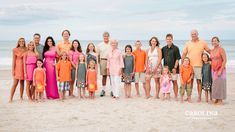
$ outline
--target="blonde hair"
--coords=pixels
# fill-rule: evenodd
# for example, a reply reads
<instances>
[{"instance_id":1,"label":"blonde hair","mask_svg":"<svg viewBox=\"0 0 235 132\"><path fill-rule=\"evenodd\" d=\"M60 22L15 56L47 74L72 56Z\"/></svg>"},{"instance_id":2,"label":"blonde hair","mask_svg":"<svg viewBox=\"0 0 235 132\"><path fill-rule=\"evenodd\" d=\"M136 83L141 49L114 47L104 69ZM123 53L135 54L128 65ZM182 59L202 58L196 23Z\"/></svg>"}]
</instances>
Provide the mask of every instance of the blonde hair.
<instances>
[{"instance_id":1,"label":"blonde hair","mask_svg":"<svg viewBox=\"0 0 235 132\"><path fill-rule=\"evenodd\" d=\"M164 66L162 70L162 75L165 68L166 69L168 70L167 74L170 75L170 71L168 66Z\"/></svg>"},{"instance_id":2,"label":"blonde hair","mask_svg":"<svg viewBox=\"0 0 235 132\"><path fill-rule=\"evenodd\" d=\"M91 68L91 65L94 65L94 69L96 64L94 60L90 60L92 61L89 61L88 68Z\"/></svg>"},{"instance_id":3,"label":"blonde hair","mask_svg":"<svg viewBox=\"0 0 235 132\"><path fill-rule=\"evenodd\" d=\"M36 48L34 44L34 41L30 41L27 45L27 50L29 50L29 45L32 44L33 44L34 48L33 50Z\"/></svg>"},{"instance_id":4,"label":"blonde hair","mask_svg":"<svg viewBox=\"0 0 235 132\"><path fill-rule=\"evenodd\" d=\"M66 58L68 61L68 56L67 52L63 51L62 51L60 55L61 61L62 59L63 54L65 54L67 57Z\"/></svg>"}]
</instances>

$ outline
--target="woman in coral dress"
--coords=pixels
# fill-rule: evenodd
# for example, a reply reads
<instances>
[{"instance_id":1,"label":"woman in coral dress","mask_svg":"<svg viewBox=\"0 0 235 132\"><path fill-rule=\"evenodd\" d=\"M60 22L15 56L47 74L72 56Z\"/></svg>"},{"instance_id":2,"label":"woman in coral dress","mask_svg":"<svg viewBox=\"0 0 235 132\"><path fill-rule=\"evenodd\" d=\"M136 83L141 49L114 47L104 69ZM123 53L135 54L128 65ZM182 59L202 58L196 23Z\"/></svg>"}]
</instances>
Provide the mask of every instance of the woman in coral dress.
<instances>
[{"instance_id":1,"label":"woman in coral dress","mask_svg":"<svg viewBox=\"0 0 235 132\"><path fill-rule=\"evenodd\" d=\"M46 84L47 84L45 88L46 90L46 95L48 99L58 99L59 97L58 89L57 85L56 76L56 60L57 54L55 46L55 43L53 38L49 36L50 37L47 37L43 51L44 65L44 66L46 70Z\"/></svg>"},{"instance_id":2,"label":"woman in coral dress","mask_svg":"<svg viewBox=\"0 0 235 132\"><path fill-rule=\"evenodd\" d=\"M12 58L13 56L12 65L12 74L13 78L14 82L13 80L13 85L11 89L10 97L9 102L12 102L15 91L17 86L20 80L20 99L23 100L24 83L24 76L23 59L23 54L24 54L26 50L26 46L25 43L26 43L24 38L19 38L19 40L18 40L16 48L13 49L13 54Z\"/></svg>"}]
</instances>

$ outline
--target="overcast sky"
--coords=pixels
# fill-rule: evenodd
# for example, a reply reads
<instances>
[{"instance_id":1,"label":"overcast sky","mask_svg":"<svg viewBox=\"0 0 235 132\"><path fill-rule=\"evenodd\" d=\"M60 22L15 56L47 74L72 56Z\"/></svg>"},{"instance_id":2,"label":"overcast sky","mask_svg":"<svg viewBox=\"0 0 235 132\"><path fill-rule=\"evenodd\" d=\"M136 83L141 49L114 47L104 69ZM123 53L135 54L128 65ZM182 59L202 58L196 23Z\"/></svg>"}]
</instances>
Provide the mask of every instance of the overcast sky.
<instances>
[{"instance_id":1,"label":"overcast sky","mask_svg":"<svg viewBox=\"0 0 235 132\"><path fill-rule=\"evenodd\" d=\"M220 37L220 39L235 39L235 4L234 0L151 0L72 0L0 0L0 40L15 40L19 37L24 37L27 39L32 39L32 35L36 32L40 33L43 39L49 35L53 36L57 40L61 40L61 31L64 29L69 29L72 35L70 39L89 40L97 40L102 39L102 33L106 31L110 32L112 38L120 39L137 40L135 39L147 40L152 36L156 36L160 39L163 39L167 33L174 33L174 39L190 39L190 29L198 29L200 38L209 39L215 35Z\"/></svg>"}]
</instances>

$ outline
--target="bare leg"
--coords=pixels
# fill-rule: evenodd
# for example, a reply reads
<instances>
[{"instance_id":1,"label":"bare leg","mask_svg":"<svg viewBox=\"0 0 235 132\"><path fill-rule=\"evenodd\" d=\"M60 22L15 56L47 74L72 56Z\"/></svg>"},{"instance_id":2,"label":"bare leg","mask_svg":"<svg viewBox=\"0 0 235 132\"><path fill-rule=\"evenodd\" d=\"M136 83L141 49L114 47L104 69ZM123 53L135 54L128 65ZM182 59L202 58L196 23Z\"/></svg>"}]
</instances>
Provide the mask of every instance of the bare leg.
<instances>
[{"instance_id":1,"label":"bare leg","mask_svg":"<svg viewBox=\"0 0 235 132\"><path fill-rule=\"evenodd\" d=\"M70 83L70 85L69 96L75 97L74 96L73 92L74 88L74 81L73 79Z\"/></svg>"},{"instance_id":2,"label":"bare leg","mask_svg":"<svg viewBox=\"0 0 235 132\"><path fill-rule=\"evenodd\" d=\"M127 90L128 92L127 88L127 84L125 83L124 83L124 88L125 98L128 98L128 95Z\"/></svg>"},{"instance_id":3,"label":"bare leg","mask_svg":"<svg viewBox=\"0 0 235 132\"><path fill-rule=\"evenodd\" d=\"M147 96L146 83L144 83L142 84L145 92L145 96Z\"/></svg>"},{"instance_id":4,"label":"bare leg","mask_svg":"<svg viewBox=\"0 0 235 132\"><path fill-rule=\"evenodd\" d=\"M210 99L211 102L212 100L212 93L213 92L209 91Z\"/></svg>"},{"instance_id":5,"label":"bare leg","mask_svg":"<svg viewBox=\"0 0 235 132\"><path fill-rule=\"evenodd\" d=\"M83 91L82 94L82 98L86 98L85 95L85 88L83 88L82 91Z\"/></svg>"},{"instance_id":6,"label":"bare leg","mask_svg":"<svg viewBox=\"0 0 235 132\"><path fill-rule=\"evenodd\" d=\"M163 102L165 98L165 94L163 93L162 93L162 100Z\"/></svg>"},{"instance_id":7,"label":"bare leg","mask_svg":"<svg viewBox=\"0 0 235 132\"><path fill-rule=\"evenodd\" d=\"M180 102L183 103L184 101L183 96L181 96L181 98Z\"/></svg>"},{"instance_id":8,"label":"bare leg","mask_svg":"<svg viewBox=\"0 0 235 132\"><path fill-rule=\"evenodd\" d=\"M177 99L178 97L178 87L177 80L174 80L173 83L173 91L174 89L175 100L179 100Z\"/></svg>"},{"instance_id":9,"label":"bare leg","mask_svg":"<svg viewBox=\"0 0 235 132\"><path fill-rule=\"evenodd\" d=\"M167 100L170 100L170 93L165 94L167 95Z\"/></svg>"},{"instance_id":10,"label":"bare leg","mask_svg":"<svg viewBox=\"0 0 235 132\"><path fill-rule=\"evenodd\" d=\"M158 99L159 99L160 85L159 78L155 78L156 92L155 98Z\"/></svg>"},{"instance_id":11,"label":"bare leg","mask_svg":"<svg viewBox=\"0 0 235 132\"><path fill-rule=\"evenodd\" d=\"M26 81L26 91L29 101L32 101L31 91L30 86L30 81Z\"/></svg>"},{"instance_id":12,"label":"bare leg","mask_svg":"<svg viewBox=\"0 0 235 132\"><path fill-rule=\"evenodd\" d=\"M39 91L38 93L35 89L35 98L36 102L39 102Z\"/></svg>"},{"instance_id":13,"label":"bare leg","mask_svg":"<svg viewBox=\"0 0 235 132\"><path fill-rule=\"evenodd\" d=\"M23 96L24 88L24 80L20 80L20 99L23 100Z\"/></svg>"},{"instance_id":14,"label":"bare leg","mask_svg":"<svg viewBox=\"0 0 235 132\"><path fill-rule=\"evenodd\" d=\"M197 79L197 83L198 97L198 102L201 102L201 97L202 91L201 80Z\"/></svg>"},{"instance_id":15,"label":"bare leg","mask_svg":"<svg viewBox=\"0 0 235 132\"><path fill-rule=\"evenodd\" d=\"M140 97L139 87L139 83L135 83L136 92L136 96L139 97Z\"/></svg>"},{"instance_id":16,"label":"bare leg","mask_svg":"<svg viewBox=\"0 0 235 132\"><path fill-rule=\"evenodd\" d=\"M82 97L81 92L81 88L78 88L78 92L80 100Z\"/></svg>"},{"instance_id":17,"label":"bare leg","mask_svg":"<svg viewBox=\"0 0 235 132\"><path fill-rule=\"evenodd\" d=\"M129 98L131 98L131 84L129 84L128 88L129 94Z\"/></svg>"},{"instance_id":18,"label":"bare leg","mask_svg":"<svg viewBox=\"0 0 235 132\"><path fill-rule=\"evenodd\" d=\"M146 99L150 98L150 79L146 79L146 98L145 96Z\"/></svg>"},{"instance_id":19,"label":"bare leg","mask_svg":"<svg viewBox=\"0 0 235 132\"><path fill-rule=\"evenodd\" d=\"M208 91L205 91L206 102L208 103Z\"/></svg>"},{"instance_id":20,"label":"bare leg","mask_svg":"<svg viewBox=\"0 0 235 132\"><path fill-rule=\"evenodd\" d=\"M60 99L62 102L63 98L63 92L61 91L59 93Z\"/></svg>"},{"instance_id":21,"label":"bare leg","mask_svg":"<svg viewBox=\"0 0 235 132\"><path fill-rule=\"evenodd\" d=\"M36 91L34 86L33 85L31 80L30 84L31 94L32 100L35 100L35 91Z\"/></svg>"},{"instance_id":22,"label":"bare leg","mask_svg":"<svg viewBox=\"0 0 235 132\"><path fill-rule=\"evenodd\" d=\"M14 81L11 89L9 102L12 102L15 91L19 81L20 80L14 79Z\"/></svg>"},{"instance_id":23,"label":"bare leg","mask_svg":"<svg viewBox=\"0 0 235 132\"><path fill-rule=\"evenodd\" d=\"M187 99L189 103L193 102L191 100L191 94L190 97L189 95Z\"/></svg>"}]
</instances>

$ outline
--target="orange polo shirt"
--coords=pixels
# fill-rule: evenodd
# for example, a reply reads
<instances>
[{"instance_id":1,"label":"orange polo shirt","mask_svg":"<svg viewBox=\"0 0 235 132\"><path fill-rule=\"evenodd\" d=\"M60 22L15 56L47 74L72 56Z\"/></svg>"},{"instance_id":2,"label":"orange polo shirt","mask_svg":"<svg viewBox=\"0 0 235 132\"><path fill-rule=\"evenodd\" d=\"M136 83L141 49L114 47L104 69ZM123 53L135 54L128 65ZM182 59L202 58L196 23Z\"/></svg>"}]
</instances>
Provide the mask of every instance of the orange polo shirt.
<instances>
[{"instance_id":1,"label":"orange polo shirt","mask_svg":"<svg viewBox=\"0 0 235 132\"><path fill-rule=\"evenodd\" d=\"M206 41L202 40L198 40L200 41L194 42L190 41L186 42L185 47L183 52L186 53L187 53L188 58L190 59L190 63L193 67L197 66L198 67L202 67L202 63L203 65L201 57L202 53L206 50L209 50L208 43L207 45Z\"/></svg>"},{"instance_id":2,"label":"orange polo shirt","mask_svg":"<svg viewBox=\"0 0 235 132\"><path fill-rule=\"evenodd\" d=\"M64 41L62 41L57 44L57 48L60 52L65 51L67 53L68 53L72 45L69 41L69 43L64 43Z\"/></svg>"},{"instance_id":3,"label":"orange polo shirt","mask_svg":"<svg viewBox=\"0 0 235 132\"><path fill-rule=\"evenodd\" d=\"M133 54L135 58L135 72L144 72L145 68L146 54L147 53L143 50L135 50L133 53Z\"/></svg>"},{"instance_id":4,"label":"orange polo shirt","mask_svg":"<svg viewBox=\"0 0 235 132\"><path fill-rule=\"evenodd\" d=\"M181 65L180 68L180 74L182 78L183 82L185 82L186 83L190 78L193 73L193 69L191 65L190 65L187 67L183 65Z\"/></svg>"},{"instance_id":5,"label":"orange polo shirt","mask_svg":"<svg viewBox=\"0 0 235 132\"><path fill-rule=\"evenodd\" d=\"M67 61L60 60L57 64L57 69L58 77L61 79L59 80L60 82L71 81L71 73L72 65L70 61L66 60Z\"/></svg>"}]
</instances>

